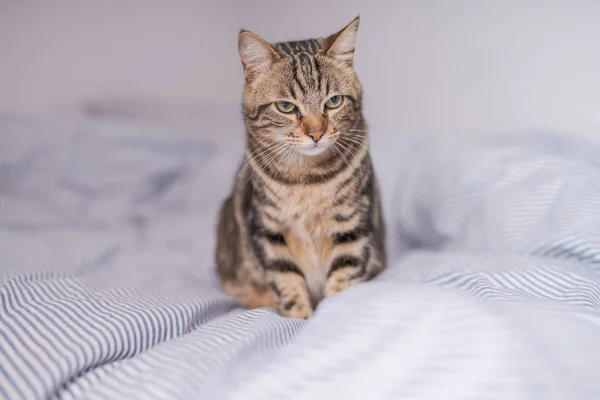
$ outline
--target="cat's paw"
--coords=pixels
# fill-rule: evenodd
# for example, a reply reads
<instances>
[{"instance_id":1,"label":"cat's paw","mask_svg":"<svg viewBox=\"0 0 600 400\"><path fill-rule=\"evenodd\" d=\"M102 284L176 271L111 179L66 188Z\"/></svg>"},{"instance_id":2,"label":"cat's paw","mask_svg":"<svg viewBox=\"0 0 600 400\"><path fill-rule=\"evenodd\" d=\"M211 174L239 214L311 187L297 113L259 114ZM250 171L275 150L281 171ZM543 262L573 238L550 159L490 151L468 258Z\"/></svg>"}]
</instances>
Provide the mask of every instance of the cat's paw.
<instances>
[{"instance_id":1,"label":"cat's paw","mask_svg":"<svg viewBox=\"0 0 600 400\"><path fill-rule=\"evenodd\" d=\"M342 291L348 287L358 282L349 280L342 276L332 276L328 281L325 288L325 297L330 297L340 293Z\"/></svg>"},{"instance_id":2,"label":"cat's paw","mask_svg":"<svg viewBox=\"0 0 600 400\"><path fill-rule=\"evenodd\" d=\"M313 312L311 305L307 302L296 300L291 300L286 303L280 304L279 311L282 316L290 318L307 319L311 317Z\"/></svg>"}]
</instances>

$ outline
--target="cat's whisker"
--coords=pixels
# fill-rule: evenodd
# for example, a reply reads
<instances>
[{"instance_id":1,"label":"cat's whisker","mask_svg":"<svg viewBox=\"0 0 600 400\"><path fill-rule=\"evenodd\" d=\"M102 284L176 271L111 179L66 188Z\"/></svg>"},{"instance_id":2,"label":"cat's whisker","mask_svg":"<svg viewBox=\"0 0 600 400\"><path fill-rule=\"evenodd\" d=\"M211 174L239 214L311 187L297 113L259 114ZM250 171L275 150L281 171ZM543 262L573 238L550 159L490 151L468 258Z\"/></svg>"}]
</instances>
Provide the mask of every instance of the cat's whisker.
<instances>
[{"instance_id":1,"label":"cat's whisker","mask_svg":"<svg viewBox=\"0 0 600 400\"><path fill-rule=\"evenodd\" d=\"M277 149L271 156L266 159L265 159L263 163L259 164L259 166L263 168L265 167L269 167L272 162L277 158L282 156L286 151L287 150L287 146L285 144L281 143L281 144Z\"/></svg>"},{"instance_id":2,"label":"cat's whisker","mask_svg":"<svg viewBox=\"0 0 600 400\"><path fill-rule=\"evenodd\" d=\"M277 164L277 166L275 174L272 178L272 182L274 182L278 175L282 167L282 163L284 166L286 162L289 157L294 150L292 147L288 147L287 152L282 156L280 160Z\"/></svg>"},{"instance_id":3,"label":"cat's whisker","mask_svg":"<svg viewBox=\"0 0 600 400\"><path fill-rule=\"evenodd\" d=\"M277 158L279 154L280 154L284 151L284 147L285 147L283 143L279 143L279 146L277 146L277 151L269 158L263 163L259 164L259 168L265 168L269 166L270 166L271 162ZM253 184L253 190L252 197L254 197L254 193L255 187ZM273 178L271 178L271 185L273 182ZM253 171L256 173L257 170Z\"/></svg>"},{"instance_id":4,"label":"cat's whisker","mask_svg":"<svg viewBox=\"0 0 600 400\"><path fill-rule=\"evenodd\" d=\"M293 147L288 147L286 152L281 156L276 168L275 175L271 178L271 182L272 186L274 184L277 177L282 168L283 167L281 166L286 164L289 158L294 152L295 151Z\"/></svg>"},{"instance_id":5,"label":"cat's whisker","mask_svg":"<svg viewBox=\"0 0 600 400\"><path fill-rule=\"evenodd\" d=\"M252 172L251 173L246 180L240 189L240 191L242 191L246 184L250 181L251 181L254 176L257 175L258 169L259 168L253 168ZM264 165L264 163L262 163L258 165ZM275 156L271 157L274 158ZM267 162L270 161L269 159ZM254 195L254 192L253 193Z\"/></svg>"},{"instance_id":6,"label":"cat's whisker","mask_svg":"<svg viewBox=\"0 0 600 400\"><path fill-rule=\"evenodd\" d=\"M357 138L362 139L366 139L367 137L366 135L362 134L357 134L349 132L345 132L347 133L344 133L344 136Z\"/></svg>"},{"instance_id":7,"label":"cat's whisker","mask_svg":"<svg viewBox=\"0 0 600 400\"><path fill-rule=\"evenodd\" d=\"M244 155L244 161L248 163L252 155L253 156L259 156L271 150L277 149L277 145L271 148L269 147L259 147L253 151L249 153L246 151Z\"/></svg>"},{"instance_id":8,"label":"cat's whisker","mask_svg":"<svg viewBox=\"0 0 600 400\"><path fill-rule=\"evenodd\" d=\"M362 143L368 144L368 138L364 137L355 137L350 135L346 135L342 137L341 140L353 140Z\"/></svg>"},{"instance_id":9,"label":"cat's whisker","mask_svg":"<svg viewBox=\"0 0 600 400\"><path fill-rule=\"evenodd\" d=\"M339 144L340 143L334 142L333 144L333 148L337 151L336 152L342 156L348 166L350 165L350 163L348 159L340 149L338 148Z\"/></svg>"},{"instance_id":10,"label":"cat's whisker","mask_svg":"<svg viewBox=\"0 0 600 400\"><path fill-rule=\"evenodd\" d=\"M344 132L349 133L347 134L351 133L355 135L364 134L361 136L366 136L364 135L368 134L368 131L353 130L349 130Z\"/></svg>"},{"instance_id":11,"label":"cat's whisker","mask_svg":"<svg viewBox=\"0 0 600 400\"><path fill-rule=\"evenodd\" d=\"M352 143L364 148L368 149L368 146L369 148L368 142L361 140L356 140L355 138L347 137L346 137L341 140L341 141L345 141L344 140L350 143Z\"/></svg>"},{"instance_id":12,"label":"cat's whisker","mask_svg":"<svg viewBox=\"0 0 600 400\"><path fill-rule=\"evenodd\" d=\"M365 140L365 141L368 140L368 136L364 134L357 134L349 132L345 132L340 136L345 137L351 137L356 139Z\"/></svg>"},{"instance_id":13,"label":"cat's whisker","mask_svg":"<svg viewBox=\"0 0 600 400\"><path fill-rule=\"evenodd\" d=\"M248 155L253 155L258 152L262 150L266 151L273 150L273 151L278 148L283 146L284 144L280 142L272 146L260 146Z\"/></svg>"},{"instance_id":14,"label":"cat's whisker","mask_svg":"<svg viewBox=\"0 0 600 400\"><path fill-rule=\"evenodd\" d=\"M368 135L369 133L369 131L363 130L348 130L344 132L347 134L351 134L357 136L361 136L363 137Z\"/></svg>"},{"instance_id":15,"label":"cat's whisker","mask_svg":"<svg viewBox=\"0 0 600 400\"><path fill-rule=\"evenodd\" d=\"M352 149L350 149L342 144L342 143L338 141L337 143L354 158L356 157L355 153L350 150ZM361 175L364 175L364 171L362 167L362 163L359 163L359 167L361 171Z\"/></svg>"},{"instance_id":16,"label":"cat's whisker","mask_svg":"<svg viewBox=\"0 0 600 400\"><path fill-rule=\"evenodd\" d=\"M259 147L250 153L244 155L244 164L238 173L237 177L239 180L239 178L244 171L244 169L250 166L250 156L254 155L255 156L257 157L269 151L274 151L284 145L281 143L279 143L274 146L270 148Z\"/></svg>"},{"instance_id":17,"label":"cat's whisker","mask_svg":"<svg viewBox=\"0 0 600 400\"><path fill-rule=\"evenodd\" d=\"M275 158L281 154L284 149L284 145L281 143L275 147L276 149L273 154L270 154L267 158L257 162L257 168L254 168L252 172L240 189L240 192L244 188L247 183L256 175L259 169L267 167ZM266 149L265 152L266 152L272 149ZM263 152L259 154L264 154Z\"/></svg>"},{"instance_id":18,"label":"cat's whisker","mask_svg":"<svg viewBox=\"0 0 600 400\"><path fill-rule=\"evenodd\" d=\"M284 145L280 146L269 155L265 158L256 163L259 168L263 168L269 166L271 162L281 154L284 149Z\"/></svg>"},{"instance_id":19,"label":"cat's whisker","mask_svg":"<svg viewBox=\"0 0 600 400\"><path fill-rule=\"evenodd\" d=\"M355 154L356 156L356 151L360 151L361 149L365 151L368 151L368 147L360 145L361 144L351 143L347 143L344 145L348 148L348 152L350 152L354 158ZM357 145L359 147L353 147L353 145Z\"/></svg>"},{"instance_id":20,"label":"cat's whisker","mask_svg":"<svg viewBox=\"0 0 600 400\"><path fill-rule=\"evenodd\" d=\"M364 140L358 140L355 138L349 137L345 137L342 141L344 140L360 145L364 147L368 147L368 142Z\"/></svg>"}]
</instances>

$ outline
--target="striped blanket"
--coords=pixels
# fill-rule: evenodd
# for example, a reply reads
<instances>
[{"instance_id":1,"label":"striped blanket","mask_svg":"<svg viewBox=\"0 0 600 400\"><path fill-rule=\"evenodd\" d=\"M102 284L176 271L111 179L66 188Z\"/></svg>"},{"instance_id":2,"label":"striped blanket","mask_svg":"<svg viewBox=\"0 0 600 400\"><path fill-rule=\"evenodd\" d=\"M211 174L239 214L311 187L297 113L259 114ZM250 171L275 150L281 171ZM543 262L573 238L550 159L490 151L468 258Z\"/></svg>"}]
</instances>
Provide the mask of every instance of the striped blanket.
<instances>
[{"instance_id":1,"label":"striped blanket","mask_svg":"<svg viewBox=\"0 0 600 400\"><path fill-rule=\"evenodd\" d=\"M283 319L270 309L246 311L220 290L214 271L213 254L216 208L228 190L241 150L241 143L219 144L205 141L188 132L166 132L116 124L56 124L0 117L0 398L11 399L326 399L335 398L358 399L600 399L600 145L564 137L531 135L509 140L449 141L438 143L374 134L373 151L384 194L390 253L389 268L374 281L353 287L321 303L312 320Z\"/></svg>"}]
</instances>

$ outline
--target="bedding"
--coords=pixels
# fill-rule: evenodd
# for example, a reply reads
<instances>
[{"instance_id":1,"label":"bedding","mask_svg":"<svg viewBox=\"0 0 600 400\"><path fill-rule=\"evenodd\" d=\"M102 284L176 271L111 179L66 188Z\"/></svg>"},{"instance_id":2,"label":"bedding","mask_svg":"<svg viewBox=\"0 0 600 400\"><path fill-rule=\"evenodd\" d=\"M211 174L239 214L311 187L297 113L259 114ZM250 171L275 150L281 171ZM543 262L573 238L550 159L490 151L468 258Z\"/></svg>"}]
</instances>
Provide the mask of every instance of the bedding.
<instances>
[{"instance_id":1,"label":"bedding","mask_svg":"<svg viewBox=\"0 0 600 400\"><path fill-rule=\"evenodd\" d=\"M221 200L227 194L242 152L242 139L212 141L192 131L177 131L113 122L54 122L0 114L0 397L8 399L183 399L319 399L323 398L376 399L600 399L600 145L564 135L534 134L482 139L441 139L436 142L397 134L373 133L373 156L383 192L390 253L388 269L376 280L356 286L322 302L311 320L285 319L269 309L245 310L220 290L213 261L215 217Z\"/></svg>"}]
</instances>

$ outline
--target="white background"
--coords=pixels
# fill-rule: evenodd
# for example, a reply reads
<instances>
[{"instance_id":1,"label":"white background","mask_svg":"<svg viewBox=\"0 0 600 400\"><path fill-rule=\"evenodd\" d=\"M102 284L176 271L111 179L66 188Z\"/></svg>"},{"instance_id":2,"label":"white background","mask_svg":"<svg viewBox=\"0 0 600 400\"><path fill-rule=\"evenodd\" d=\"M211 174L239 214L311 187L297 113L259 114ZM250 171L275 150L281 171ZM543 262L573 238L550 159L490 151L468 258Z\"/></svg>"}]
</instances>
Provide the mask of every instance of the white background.
<instances>
[{"instance_id":1,"label":"white background","mask_svg":"<svg viewBox=\"0 0 600 400\"><path fill-rule=\"evenodd\" d=\"M362 15L355 63L366 93L366 116L373 127L424 135L456 135L517 132L545 128L600 138L600 0L534 1L501 0L319 1L146 1L138 0L66 1L0 0L0 111L68 117L81 116L94 104L110 102L128 107L137 106L139 117L201 123L206 114L239 122L239 104L243 77L236 47L237 33L242 26L272 41L328 35L342 27L358 14ZM222 135L240 135L228 128Z\"/></svg>"}]
</instances>

